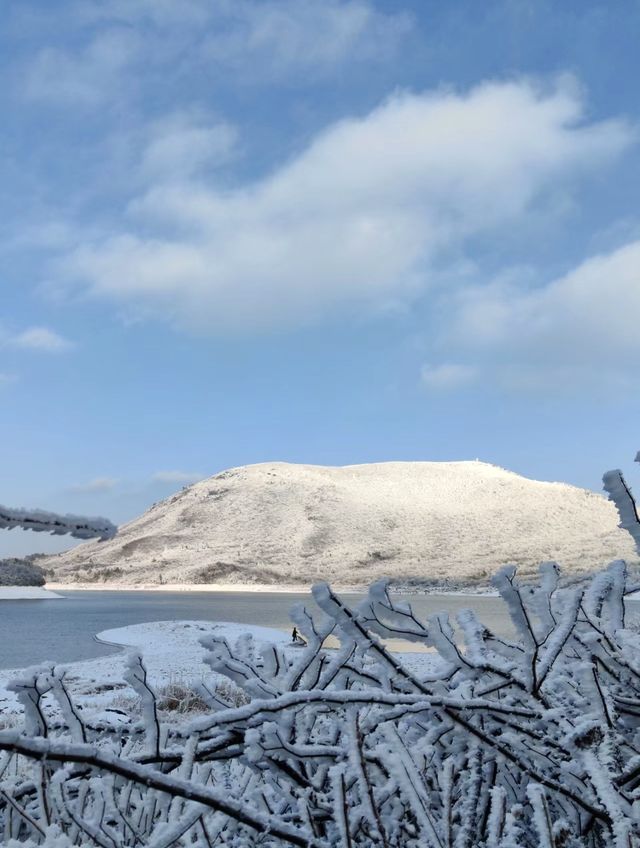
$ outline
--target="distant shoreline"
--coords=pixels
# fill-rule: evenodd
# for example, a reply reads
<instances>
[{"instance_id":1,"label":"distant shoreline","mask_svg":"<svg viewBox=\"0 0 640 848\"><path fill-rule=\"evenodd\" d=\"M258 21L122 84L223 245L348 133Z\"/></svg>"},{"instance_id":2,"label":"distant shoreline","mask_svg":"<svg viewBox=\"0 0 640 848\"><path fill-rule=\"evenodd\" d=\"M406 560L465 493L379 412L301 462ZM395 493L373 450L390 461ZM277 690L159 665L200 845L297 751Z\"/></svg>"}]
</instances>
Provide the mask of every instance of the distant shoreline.
<instances>
[{"instance_id":1,"label":"distant shoreline","mask_svg":"<svg viewBox=\"0 0 640 848\"><path fill-rule=\"evenodd\" d=\"M79 583L64 583L52 582L46 584L46 588L55 591L71 591L75 590L92 591L130 591L183 592L243 592L260 593L267 592L278 593L305 594L311 592L311 585L304 585L246 584L221 583L205 584L190 584L184 583L170 584L144 583L132 585L115 582L111 583L99 583L95 582ZM352 591L361 593L364 589L355 587L349 587L340 591Z\"/></svg>"},{"instance_id":2,"label":"distant shoreline","mask_svg":"<svg viewBox=\"0 0 640 848\"><path fill-rule=\"evenodd\" d=\"M273 584L251 583L244 584L230 583L194 584L181 583L177 584L155 584L157 583L131 585L119 583L64 583L52 582L46 584L46 589L57 592L72 591L119 591L174 592L259 593L286 594L297 594L306 595L311 593L312 584L299 585L289 584ZM392 594L423 595L487 596L495 597L499 594L489 587L479 587L475 589L471 587L457 589L456 588L432 587L399 587L390 589ZM368 586L346 586L331 584L333 589L340 593L365 595L367 591Z\"/></svg>"}]
</instances>

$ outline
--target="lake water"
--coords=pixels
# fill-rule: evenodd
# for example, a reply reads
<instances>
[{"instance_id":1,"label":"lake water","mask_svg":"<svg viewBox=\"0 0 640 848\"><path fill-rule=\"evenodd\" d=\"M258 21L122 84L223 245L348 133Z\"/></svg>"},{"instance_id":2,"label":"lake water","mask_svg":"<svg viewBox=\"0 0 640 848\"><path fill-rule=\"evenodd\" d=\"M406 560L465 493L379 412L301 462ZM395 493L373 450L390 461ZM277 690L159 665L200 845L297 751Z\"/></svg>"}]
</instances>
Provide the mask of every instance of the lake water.
<instances>
[{"instance_id":1,"label":"lake water","mask_svg":"<svg viewBox=\"0 0 640 848\"><path fill-rule=\"evenodd\" d=\"M95 641L94 635L103 630L151 621L180 620L228 621L272 627L288 632L292 629L288 614L293 603L304 602L315 608L309 594L228 592L66 591L63 599L0 601L0 668L19 668L48 661L63 663L94 658L114 652L114 648ZM499 598L474 596L415 595L393 595L397 599L409 600L420 619L446 609L453 614L463 608L473 608L484 622L500 635L510 636L513 632L504 606ZM361 595L340 594L348 602L356 602ZM628 602L634 609L634 618L640 606L638 602Z\"/></svg>"}]
</instances>

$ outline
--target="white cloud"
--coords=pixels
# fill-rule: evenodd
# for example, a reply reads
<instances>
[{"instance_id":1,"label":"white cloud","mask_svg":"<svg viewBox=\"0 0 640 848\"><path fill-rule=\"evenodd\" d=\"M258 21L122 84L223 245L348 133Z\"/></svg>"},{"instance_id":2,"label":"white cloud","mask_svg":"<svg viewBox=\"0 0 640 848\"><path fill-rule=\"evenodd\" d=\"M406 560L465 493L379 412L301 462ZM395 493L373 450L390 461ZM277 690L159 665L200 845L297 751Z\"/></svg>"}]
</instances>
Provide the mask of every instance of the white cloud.
<instances>
[{"instance_id":1,"label":"white cloud","mask_svg":"<svg viewBox=\"0 0 640 848\"><path fill-rule=\"evenodd\" d=\"M205 41L203 54L206 58L233 69L244 78L263 83L278 77L296 86L303 72L307 83L310 75L335 74L343 63L390 57L394 53L402 39L412 28L411 17L404 13L384 14L362 0L287 0L227 0L218 5L212 34Z\"/></svg>"},{"instance_id":2,"label":"white cloud","mask_svg":"<svg viewBox=\"0 0 640 848\"><path fill-rule=\"evenodd\" d=\"M440 91L420 95L398 94L363 118L339 121L322 133L304 151L268 176L234 190L220 190L209 183L160 179L146 191L131 198L129 225L72 251L61 266L63 276L91 294L130 305L139 314L161 317L176 325L206 332L229 332L316 320L329 312L406 301L431 284L439 264L448 258L463 256L467 239L499 233L534 209L545 208L545 200L567 182L611 160L633 141L633 131L622 122L584 123L582 104L574 85L563 83L546 93L528 82L484 84L464 94Z\"/></svg>"},{"instance_id":3,"label":"white cloud","mask_svg":"<svg viewBox=\"0 0 640 848\"><path fill-rule=\"evenodd\" d=\"M223 73L232 77L235 83L269 84L278 79L292 85L307 84L314 78L340 74L346 65L391 58L403 39L412 29L412 18L404 12L384 14L364 0L180 0L107 0L98 4L82 2L68 4L61 10L57 8L50 29L72 33L81 47L70 47L63 43L40 50L24 70L23 89L27 97L53 104L95 108L110 102L122 104L134 93L141 94L147 73L212 75Z\"/></svg>"},{"instance_id":4,"label":"white cloud","mask_svg":"<svg viewBox=\"0 0 640 848\"><path fill-rule=\"evenodd\" d=\"M187 484L196 482L204 478L205 475L199 473L187 472L179 470L167 470L165 471L158 471L152 475L152 480L155 482L177 484Z\"/></svg>"},{"instance_id":5,"label":"white cloud","mask_svg":"<svg viewBox=\"0 0 640 848\"><path fill-rule=\"evenodd\" d=\"M480 359L507 385L530 387L569 385L574 382L595 384L602 381L624 385L629 379L638 377L637 361L640 354L640 241L634 241L608 253L591 257L563 276L537 288L521 291L513 284L479 287L467 290L458 296L451 325L443 341L451 347Z\"/></svg>"},{"instance_id":6,"label":"white cloud","mask_svg":"<svg viewBox=\"0 0 640 848\"><path fill-rule=\"evenodd\" d=\"M421 372L421 378L422 382L427 388L437 390L445 390L458 388L469 384L477 379L479 375L478 371L474 366L456 363L442 363L434 365L423 365Z\"/></svg>"},{"instance_id":7,"label":"white cloud","mask_svg":"<svg viewBox=\"0 0 640 848\"><path fill-rule=\"evenodd\" d=\"M27 350L41 351L45 352L54 353L62 352L71 348L73 344L56 332L45 327L40 327L37 326L28 328L21 332L14 335L4 337L0 340L4 346Z\"/></svg>"},{"instance_id":8,"label":"white cloud","mask_svg":"<svg viewBox=\"0 0 640 848\"><path fill-rule=\"evenodd\" d=\"M118 479L110 477L99 477L91 480L86 483L76 485L70 488L74 492L91 494L92 493L100 493L110 491L119 483Z\"/></svg>"},{"instance_id":9,"label":"white cloud","mask_svg":"<svg viewBox=\"0 0 640 848\"><path fill-rule=\"evenodd\" d=\"M210 168L226 162L233 156L237 140L237 131L233 126L223 121L212 123L195 115L176 113L154 124L149 130L147 142L142 154L141 169L143 177L151 181L160 181L177 182L191 177L206 167Z\"/></svg>"},{"instance_id":10,"label":"white cloud","mask_svg":"<svg viewBox=\"0 0 640 848\"><path fill-rule=\"evenodd\" d=\"M33 99L55 103L64 103L75 106L95 106L122 95L121 83L123 74L139 56L143 44L134 32L121 28L99 31L82 51L74 51L50 47L41 50L35 57L25 76L24 89L27 96Z\"/></svg>"},{"instance_id":11,"label":"white cloud","mask_svg":"<svg viewBox=\"0 0 640 848\"><path fill-rule=\"evenodd\" d=\"M182 0L178 3L174 0L103 0L99 3L86 3L86 0L79 0L71 7L74 18L83 24L91 24L116 21L121 24L133 25L152 21L154 26L195 26L202 27L207 23L220 0L214 3L209 0Z\"/></svg>"}]
</instances>

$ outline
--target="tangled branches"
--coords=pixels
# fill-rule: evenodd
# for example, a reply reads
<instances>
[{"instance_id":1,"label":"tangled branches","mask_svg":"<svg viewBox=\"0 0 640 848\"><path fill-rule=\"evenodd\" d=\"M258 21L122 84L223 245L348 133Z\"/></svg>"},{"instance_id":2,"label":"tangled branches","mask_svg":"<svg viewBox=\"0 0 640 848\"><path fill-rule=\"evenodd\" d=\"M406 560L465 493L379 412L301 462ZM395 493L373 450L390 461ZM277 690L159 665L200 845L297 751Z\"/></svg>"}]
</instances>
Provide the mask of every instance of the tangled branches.
<instances>
[{"instance_id":1,"label":"tangled branches","mask_svg":"<svg viewBox=\"0 0 640 848\"><path fill-rule=\"evenodd\" d=\"M25 708L25 729L0 732L0 818L5 838L38 844L120 846L284 846L414 848L624 848L640 845L640 636L626 626L626 596L630 591L624 562L615 562L583 588L560 589L557 565L543 565L538 587L519 585L514 568L503 569L494 580L511 616L519 638L504 640L468 610L458 615L457 630L444 613L422 623L407 605L393 602L384 583L373 584L361 605L351 609L324 584L313 590L323 614L315 617L304 607L296 607L291 616L308 643L304 650L257 644L247 636L232 647L221 637L205 637L209 665L245 691L247 703L232 708L204 683L199 690L210 711L188 722L169 724L160 719L157 699L140 658L131 658L126 679L140 697L141 719L114 726L106 721L90 724L73 704L62 675L49 669L13 685ZM426 670L418 671L384 645L388 638L401 638L435 650ZM329 634L339 639L337 650L324 647ZM53 697L59 707L53 715L43 705Z\"/></svg>"}]
</instances>

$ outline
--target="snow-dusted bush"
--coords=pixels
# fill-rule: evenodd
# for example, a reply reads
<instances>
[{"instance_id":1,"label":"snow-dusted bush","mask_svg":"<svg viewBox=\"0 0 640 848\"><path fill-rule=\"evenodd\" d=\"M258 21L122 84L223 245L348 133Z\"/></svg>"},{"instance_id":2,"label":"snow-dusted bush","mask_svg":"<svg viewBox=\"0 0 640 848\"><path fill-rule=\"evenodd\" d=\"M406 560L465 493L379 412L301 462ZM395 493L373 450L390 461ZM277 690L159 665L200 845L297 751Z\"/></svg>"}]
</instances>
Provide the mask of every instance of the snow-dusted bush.
<instances>
[{"instance_id":1,"label":"snow-dusted bush","mask_svg":"<svg viewBox=\"0 0 640 848\"><path fill-rule=\"evenodd\" d=\"M324 584L313 589L322 614L317 618L301 605L291 615L308 644L299 650L256 644L247 635L231 646L220 637L204 637L210 666L244 691L249 702L234 707L206 682L198 689L208 713L167 725L141 659L131 657L126 678L138 697L142 719L105 717L88 722L70 698L62 676L49 668L13 684L25 708L25 728L0 731L0 821L4 841L71 846L265 846L420 848L633 848L640 845L640 634L628 623L626 598L632 590L624 562L616 561L582 587L560 588L556 564L542 565L538 585L520 585L514 568L503 568L493 580L509 611L517 637L504 639L469 611L459 613L456 628L445 613L420 622L408 605L393 602L384 583L375 583L360 606L351 609ZM384 640L398 637L435 650L434 661L421 670L388 650ZM628 495L613 484L609 489L624 512ZM340 641L337 651L322 647L330 633ZM45 703L54 698L58 709L50 712Z\"/></svg>"}]
</instances>

